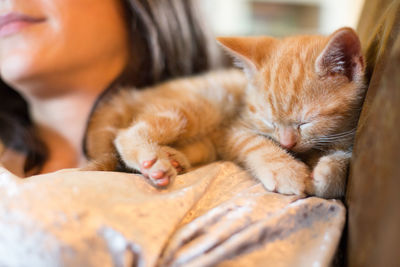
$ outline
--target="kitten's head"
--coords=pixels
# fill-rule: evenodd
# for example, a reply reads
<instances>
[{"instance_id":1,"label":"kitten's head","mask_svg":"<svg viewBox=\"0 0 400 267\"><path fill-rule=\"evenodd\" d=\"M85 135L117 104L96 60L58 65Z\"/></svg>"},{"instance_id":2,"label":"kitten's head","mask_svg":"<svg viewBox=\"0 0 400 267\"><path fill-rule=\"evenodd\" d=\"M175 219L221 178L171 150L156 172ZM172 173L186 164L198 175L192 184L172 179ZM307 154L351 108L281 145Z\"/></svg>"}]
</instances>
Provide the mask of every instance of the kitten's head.
<instances>
[{"instance_id":1,"label":"kitten's head","mask_svg":"<svg viewBox=\"0 0 400 267\"><path fill-rule=\"evenodd\" d=\"M301 36L289 37L281 40L269 37L226 37L217 39L238 61L244 69L250 81L247 91L246 104L243 114L244 121L256 132L276 140L282 147L297 152L304 152L314 148L325 148L333 143L344 142L351 142L358 116L364 89L363 83L364 65L359 38L351 28L341 28L328 37L322 36Z\"/></svg>"}]
</instances>

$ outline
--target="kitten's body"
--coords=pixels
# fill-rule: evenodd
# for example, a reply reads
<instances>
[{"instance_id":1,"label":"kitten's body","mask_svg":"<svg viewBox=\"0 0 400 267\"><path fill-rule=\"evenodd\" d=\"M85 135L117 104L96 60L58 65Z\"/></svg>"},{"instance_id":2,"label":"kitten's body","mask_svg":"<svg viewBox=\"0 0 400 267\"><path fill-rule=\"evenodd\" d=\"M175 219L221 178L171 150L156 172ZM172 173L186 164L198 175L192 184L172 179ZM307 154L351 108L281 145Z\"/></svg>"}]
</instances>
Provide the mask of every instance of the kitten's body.
<instances>
[{"instance_id":1,"label":"kitten's body","mask_svg":"<svg viewBox=\"0 0 400 267\"><path fill-rule=\"evenodd\" d=\"M214 72L201 76L176 80L141 91L123 90L99 106L89 123L87 139L87 152L92 161L88 169L115 170L120 162L126 167L140 171L157 186L166 186L174 176L195 164L204 163L220 158L235 161L251 171L264 185L268 190L288 194L300 194L307 193L327 197L338 197L343 195L347 166L351 155L350 148L363 94L363 65L358 38L352 30L345 28L328 37L316 36L304 36L292 37L281 40L266 37L256 38L223 38L219 41L242 62L247 76L236 70Z\"/></svg>"},{"instance_id":2,"label":"kitten's body","mask_svg":"<svg viewBox=\"0 0 400 267\"><path fill-rule=\"evenodd\" d=\"M123 89L109 99L100 103L93 115L88 127L86 147L88 156L92 161L88 169L109 170L114 170L119 167L118 157L120 156L124 166L129 169L144 171L139 162L156 158L160 160L149 171L156 169L159 164L166 168L163 164L170 165L169 159L165 162L160 158L167 158L164 149L168 149L168 153L173 153L171 146L185 153L186 157L178 159L186 170L190 165L214 161L217 157L214 140L220 130L237 116L242 104L244 89L248 81L240 70L221 70L194 77L175 80L139 91L129 88ZM173 167L167 173L172 176L177 175ZM177 157L182 154L174 151ZM133 160L128 162L128 158Z\"/></svg>"}]
</instances>

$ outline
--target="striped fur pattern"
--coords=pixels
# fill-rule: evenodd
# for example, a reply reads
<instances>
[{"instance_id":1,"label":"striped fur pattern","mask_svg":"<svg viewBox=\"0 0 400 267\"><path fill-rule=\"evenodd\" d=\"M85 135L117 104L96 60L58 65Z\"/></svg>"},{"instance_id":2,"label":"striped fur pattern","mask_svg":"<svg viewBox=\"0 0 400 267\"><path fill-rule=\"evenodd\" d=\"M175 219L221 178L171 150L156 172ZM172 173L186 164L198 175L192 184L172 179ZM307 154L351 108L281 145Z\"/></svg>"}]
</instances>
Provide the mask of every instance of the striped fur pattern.
<instances>
[{"instance_id":1,"label":"striped fur pattern","mask_svg":"<svg viewBox=\"0 0 400 267\"><path fill-rule=\"evenodd\" d=\"M87 145L88 155L92 160L87 169L100 170L116 170L119 162L128 169L139 171L157 187L167 186L176 175L187 170L193 165L209 162L218 159L233 160L247 169L262 182L267 190L287 194L309 194L330 198L343 196L348 163L351 156L351 146L364 92L363 80L364 64L359 39L351 28L343 28L328 36L298 36L279 39L268 37L228 37L217 39L243 68L245 75L237 70L216 71L201 76L171 81L143 91L123 90L101 104L94 114L88 126Z\"/></svg>"}]
</instances>

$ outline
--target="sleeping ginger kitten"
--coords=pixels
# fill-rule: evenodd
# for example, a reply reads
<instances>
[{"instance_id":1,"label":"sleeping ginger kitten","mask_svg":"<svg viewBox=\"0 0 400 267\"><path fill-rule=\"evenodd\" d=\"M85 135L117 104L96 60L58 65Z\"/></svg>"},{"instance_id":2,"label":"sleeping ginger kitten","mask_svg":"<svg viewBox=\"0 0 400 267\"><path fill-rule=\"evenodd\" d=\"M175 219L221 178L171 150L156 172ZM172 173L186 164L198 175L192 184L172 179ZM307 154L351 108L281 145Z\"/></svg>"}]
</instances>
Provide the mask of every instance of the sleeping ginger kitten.
<instances>
[{"instance_id":1,"label":"sleeping ginger kitten","mask_svg":"<svg viewBox=\"0 0 400 267\"><path fill-rule=\"evenodd\" d=\"M121 168L139 171L157 187L166 187L176 175L197 164L209 162L219 158L236 162L248 170L261 181L267 190L287 194L309 194L330 198L343 196L348 163L351 156L351 145L364 93L363 78L364 66L360 42L355 32L349 28L341 28L328 37L320 36L296 36L279 40L271 37L236 37L218 38L219 42L236 58L243 67L245 75L240 70L229 70L213 72L200 76L175 80L141 91L126 89L121 90L112 97L102 102L95 111L88 125L86 150L91 162L87 168L91 170L115 170Z\"/></svg>"}]
</instances>

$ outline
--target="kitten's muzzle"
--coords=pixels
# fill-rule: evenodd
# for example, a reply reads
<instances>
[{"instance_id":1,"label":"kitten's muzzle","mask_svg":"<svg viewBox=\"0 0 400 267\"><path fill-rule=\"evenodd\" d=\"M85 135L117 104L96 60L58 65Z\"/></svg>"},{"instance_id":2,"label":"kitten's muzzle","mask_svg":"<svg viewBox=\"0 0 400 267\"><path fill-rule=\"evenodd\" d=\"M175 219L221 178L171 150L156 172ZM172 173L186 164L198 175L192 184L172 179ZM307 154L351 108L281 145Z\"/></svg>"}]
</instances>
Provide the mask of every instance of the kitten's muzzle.
<instances>
[{"instance_id":1,"label":"kitten's muzzle","mask_svg":"<svg viewBox=\"0 0 400 267\"><path fill-rule=\"evenodd\" d=\"M279 129L279 142L282 147L289 150L293 148L297 145L298 138L298 134L297 130L290 127L284 127Z\"/></svg>"}]
</instances>

